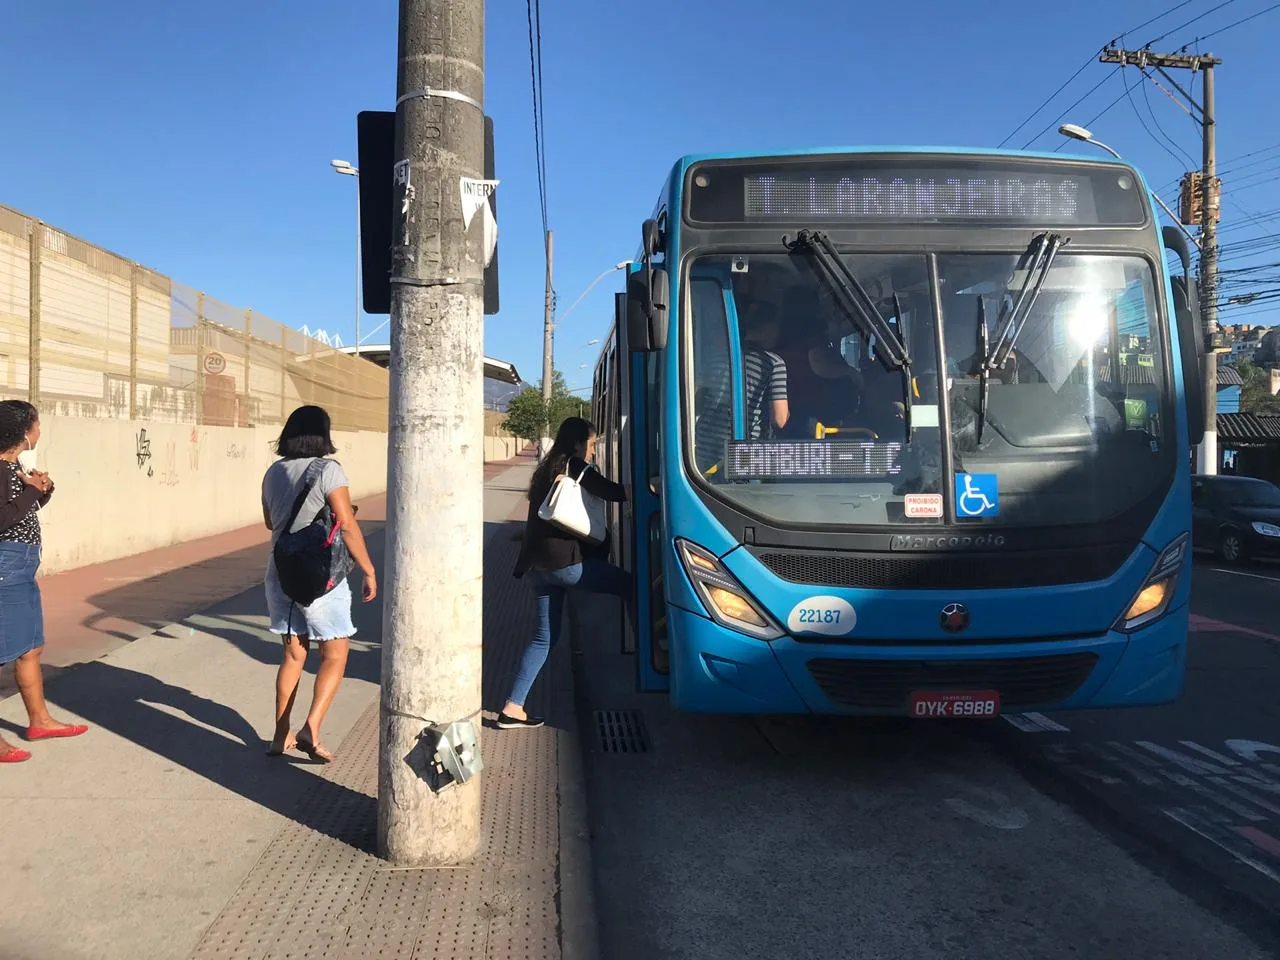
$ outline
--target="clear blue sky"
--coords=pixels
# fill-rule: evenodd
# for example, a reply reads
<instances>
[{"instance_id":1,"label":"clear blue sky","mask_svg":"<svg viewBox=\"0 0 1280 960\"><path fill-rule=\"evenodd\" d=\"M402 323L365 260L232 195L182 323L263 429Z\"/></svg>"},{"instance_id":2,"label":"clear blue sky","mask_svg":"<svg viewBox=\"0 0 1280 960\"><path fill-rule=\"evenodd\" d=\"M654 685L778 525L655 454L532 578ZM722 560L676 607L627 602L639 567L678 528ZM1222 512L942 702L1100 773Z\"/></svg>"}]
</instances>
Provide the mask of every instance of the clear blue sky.
<instances>
[{"instance_id":1,"label":"clear blue sky","mask_svg":"<svg viewBox=\"0 0 1280 960\"><path fill-rule=\"evenodd\" d=\"M397 5L394 0L190 3L173 0L137 0L124 6L64 0L8 4L0 17L0 200L238 306L250 306L290 326L322 327L353 340L355 301L355 182L330 171L331 158L355 159L355 114L362 109L390 109L394 102ZM846 143L996 146L1104 43L1175 6L1176 0L1088 1L1033 7L1007 0L872 4L822 0L802 6L759 0L656 0L641 6L558 0L541 8L549 218L556 237L555 284L564 311L598 273L634 252L640 226L673 159L688 152ZM487 321L486 352L513 361L530 382L540 376L543 281L541 224L534 166L528 28L524 3L488 3L486 103L497 129L502 312ZM1276 105L1274 40L1280 33L1279 9L1208 39L1202 46L1226 59L1218 74L1219 146L1228 197L1222 226L1228 269L1280 261L1280 109ZM1121 96L1091 127L1163 188L1186 168L1138 122L1160 135L1151 116L1198 165L1198 133L1185 113L1151 83L1134 87L1132 107L1114 67L1094 63L1009 143L1020 147L1103 80L1067 118L1084 124ZM557 363L573 386L587 384L596 349L585 344L607 327L616 279L600 283L557 331ZM1270 6L1274 0L1233 0L1228 6L1160 40L1153 49L1174 49ZM1211 9L1221 0L1194 0L1126 38L1134 48ZM1222 321L1278 322L1280 301L1228 310ZM1280 287L1280 267L1244 275L1233 292ZM1060 141L1051 129L1035 145L1052 148ZM386 318L365 317L366 334Z\"/></svg>"}]
</instances>

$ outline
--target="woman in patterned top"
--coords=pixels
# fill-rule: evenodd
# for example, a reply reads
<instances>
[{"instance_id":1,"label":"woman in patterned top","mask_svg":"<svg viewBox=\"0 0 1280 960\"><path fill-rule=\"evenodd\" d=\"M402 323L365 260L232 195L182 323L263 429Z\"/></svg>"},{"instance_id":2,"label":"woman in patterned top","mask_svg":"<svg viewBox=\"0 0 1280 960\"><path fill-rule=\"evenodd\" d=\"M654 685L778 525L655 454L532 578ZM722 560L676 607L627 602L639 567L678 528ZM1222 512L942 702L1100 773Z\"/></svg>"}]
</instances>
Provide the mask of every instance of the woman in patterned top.
<instances>
[{"instance_id":1,"label":"woman in patterned top","mask_svg":"<svg viewBox=\"0 0 1280 960\"><path fill-rule=\"evenodd\" d=\"M40 658L44 641L41 595L35 578L41 555L41 527L36 513L50 501L54 487L49 475L37 470L25 470L18 461L22 454L35 449L41 433L37 408L21 400L0 401L0 585L0 666L13 662L18 687L30 720L25 739L34 740L77 736L86 732L88 726L61 724L50 715L44 696ZM0 764L29 760L32 753L12 746L0 738Z\"/></svg>"}]
</instances>

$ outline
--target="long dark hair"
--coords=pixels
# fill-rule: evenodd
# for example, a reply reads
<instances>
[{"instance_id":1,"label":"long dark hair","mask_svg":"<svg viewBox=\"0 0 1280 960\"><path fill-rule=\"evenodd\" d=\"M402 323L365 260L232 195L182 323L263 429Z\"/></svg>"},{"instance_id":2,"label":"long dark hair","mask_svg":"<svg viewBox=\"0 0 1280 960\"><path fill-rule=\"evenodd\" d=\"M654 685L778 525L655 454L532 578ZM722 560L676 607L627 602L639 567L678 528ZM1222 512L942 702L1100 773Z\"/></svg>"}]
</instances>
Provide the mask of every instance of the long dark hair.
<instances>
[{"instance_id":1,"label":"long dark hair","mask_svg":"<svg viewBox=\"0 0 1280 960\"><path fill-rule=\"evenodd\" d=\"M551 449L543 458L534 472L530 485L530 497L536 496L534 491L547 488L555 478L564 471L571 457L576 456L579 448L584 447L590 438L597 434L596 428L588 420L578 417L568 417L560 426Z\"/></svg>"},{"instance_id":2,"label":"long dark hair","mask_svg":"<svg viewBox=\"0 0 1280 960\"><path fill-rule=\"evenodd\" d=\"M328 456L337 452L331 437L331 422L329 414L321 406L305 405L294 410L287 419L275 444L277 455L285 459L296 459Z\"/></svg>"},{"instance_id":3,"label":"long dark hair","mask_svg":"<svg viewBox=\"0 0 1280 960\"><path fill-rule=\"evenodd\" d=\"M36 407L26 401L13 399L0 402L0 451L10 451L23 442L27 434L39 417Z\"/></svg>"}]
</instances>

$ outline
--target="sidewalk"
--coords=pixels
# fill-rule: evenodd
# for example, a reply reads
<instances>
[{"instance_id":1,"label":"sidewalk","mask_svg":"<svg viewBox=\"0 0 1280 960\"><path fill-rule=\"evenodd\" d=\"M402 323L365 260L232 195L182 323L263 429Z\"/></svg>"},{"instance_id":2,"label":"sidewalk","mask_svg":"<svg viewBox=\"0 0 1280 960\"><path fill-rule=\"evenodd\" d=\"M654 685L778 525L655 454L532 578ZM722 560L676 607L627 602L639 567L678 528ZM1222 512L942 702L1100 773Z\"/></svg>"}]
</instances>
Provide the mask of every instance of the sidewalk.
<instances>
[{"instance_id":1,"label":"sidewalk","mask_svg":"<svg viewBox=\"0 0 1280 960\"><path fill-rule=\"evenodd\" d=\"M238 530L40 578L47 641L43 656L47 680L59 675L66 667L90 661L164 628L188 614L225 600L262 582L269 532L259 524ZM386 495L359 500L361 526L368 535L380 531L385 520ZM531 456L522 455L510 461L484 464L486 482L515 466L534 462ZM16 692L11 670L0 672L0 700Z\"/></svg>"},{"instance_id":2,"label":"sidewalk","mask_svg":"<svg viewBox=\"0 0 1280 960\"><path fill-rule=\"evenodd\" d=\"M551 721L540 731L482 732L483 847L475 864L451 870L395 870L373 856L376 800L380 604L359 608L348 677L331 710L323 736L339 758L328 767L264 756L279 645L267 632L260 588L252 588L63 673L48 684L57 713L94 727L84 738L35 746L33 760L0 771L0 815L7 826L0 886L0 960L331 957L508 957L592 960L595 942L581 775L567 645L560 645L529 705ZM531 598L509 572L518 546L506 521L522 514L531 461L486 472L484 667L484 705L489 718L500 703L533 616ZM0 727L10 731L23 714L13 697L0 703ZM171 606L180 603L171 570L154 573ZM223 582L249 574L228 561ZM382 533L370 531L376 561L382 553ZM262 551L256 549L251 564L261 571ZM102 608L95 594L78 600Z\"/></svg>"}]
</instances>

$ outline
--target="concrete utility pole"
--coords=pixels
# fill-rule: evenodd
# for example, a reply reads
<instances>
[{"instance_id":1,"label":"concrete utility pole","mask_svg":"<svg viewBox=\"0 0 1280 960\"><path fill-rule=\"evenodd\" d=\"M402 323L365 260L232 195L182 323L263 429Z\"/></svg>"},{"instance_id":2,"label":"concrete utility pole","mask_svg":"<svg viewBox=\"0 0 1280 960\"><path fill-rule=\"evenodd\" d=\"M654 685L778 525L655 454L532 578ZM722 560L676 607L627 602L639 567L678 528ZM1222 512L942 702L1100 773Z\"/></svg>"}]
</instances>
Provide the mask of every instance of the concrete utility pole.
<instances>
[{"instance_id":1,"label":"concrete utility pole","mask_svg":"<svg viewBox=\"0 0 1280 960\"><path fill-rule=\"evenodd\" d=\"M465 230L460 178L483 178L484 0L400 0L394 191L396 199L392 256L390 428L379 767L378 842L380 855L399 865L455 865L472 857L479 848L480 777L437 791L430 771L431 741L419 741L427 722L441 726L475 716L481 703L483 473L483 229L474 222Z\"/></svg>"},{"instance_id":2,"label":"concrete utility pole","mask_svg":"<svg viewBox=\"0 0 1280 960\"><path fill-rule=\"evenodd\" d=\"M1201 260L1203 317L1206 337L1212 342L1217 332L1218 262L1217 224L1219 211L1218 196L1219 184L1216 177L1215 73L1211 62L1203 71L1203 192L1201 204ZM1206 352L1204 381L1206 411L1205 430L1200 452L1201 472L1208 474L1217 474L1219 460L1216 425L1217 353Z\"/></svg>"},{"instance_id":3,"label":"concrete utility pole","mask_svg":"<svg viewBox=\"0 0 1280 960\"><path fill-rule=\"evenodd\" d=\"M554 367L553 361L554 345L554 297L552 281L553 233L548 229L545 239L546 266L544 316L544 345L542 390L544 405L549 421L553 389ZM552 427L549 422L544 425L542 441L542 451L544 455L549 451L552 439L549 435Z\"/></svg>"},{"instance_id":4,"label":"concrete utility pole","mask_svg":"<svg viewBox=\"0 0 1280 960\"><path fill-rule=\"evenodd\" d=\"M1217 224L1220 212L1220 183L1216 176L1216 132L1214 86L1214 68L1223 62L1211 54L1200 55L1155 53L1147 50L1131 51L1107 47L1100 55L1101 62L1137 66L1145 73L1148 66L1162 74L1182 95L1200 116L1203 138L1202 194L1199 213L1200 239L1200 301L1206 346L1203 375L1205 416L1205 431L1197 456L1199 473L1217 474L1219 458L1216 427L1217 355L1214 351L1217 338L1218 257ZM1171 68L1203 72L1203 102L1197 102L1168 72Z\"/></svg>"}]
</instances>

